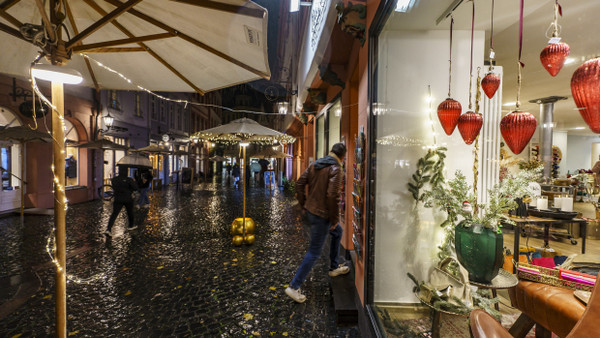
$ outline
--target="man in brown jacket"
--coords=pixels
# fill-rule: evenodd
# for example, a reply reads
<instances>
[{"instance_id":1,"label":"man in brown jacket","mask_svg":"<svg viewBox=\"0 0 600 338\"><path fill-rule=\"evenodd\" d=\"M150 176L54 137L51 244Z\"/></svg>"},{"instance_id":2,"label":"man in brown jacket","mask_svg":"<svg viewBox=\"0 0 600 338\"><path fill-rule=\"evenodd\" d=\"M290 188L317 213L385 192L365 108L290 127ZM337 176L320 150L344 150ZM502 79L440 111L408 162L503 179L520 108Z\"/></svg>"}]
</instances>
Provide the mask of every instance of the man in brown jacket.
<instances>
[{"instance_id":1,"label":"man in brown jacket","mask_svg":"<svg viewBox=\"0 0 600 338\"><path fill-rule=\"evenodd\" d=\"M296 182L296 189L298 202L306 211L311 226L310 231L311 236L309 249L288 288L284 292L297 302L302 303L307 299L300 291L300 287L316 261L320 257L328 232L331 236L330 257L330 268L329 275L333 277L350 272L348 266L338 264L338 259L342 228L338 223L339 219L339 203L342 181L342 173L341 165L346 153L346 146L342 143L338 143L333 146L329 155L319 159L306 170ZM305 192L308 184L308 196Z\"/></svg>"}]
</instances>

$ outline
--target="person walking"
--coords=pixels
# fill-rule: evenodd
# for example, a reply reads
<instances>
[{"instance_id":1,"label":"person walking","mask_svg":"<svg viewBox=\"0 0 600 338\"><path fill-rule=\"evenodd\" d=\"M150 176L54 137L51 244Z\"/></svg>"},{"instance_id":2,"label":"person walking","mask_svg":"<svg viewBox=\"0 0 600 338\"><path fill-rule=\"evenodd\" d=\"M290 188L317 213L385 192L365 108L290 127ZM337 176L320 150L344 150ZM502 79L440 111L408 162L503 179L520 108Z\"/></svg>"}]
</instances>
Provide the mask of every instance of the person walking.
<instances>
[{"instance_id":1,"label":"person walking","mask_svg":"<svg viewBox=\"0 0 600 338\"><path fill-rule=\"evenodd\" d=\"M153 175L151 173L148 169L141 169L139 176L139 181L137 182L139 187L140 197L139 195L138 208L145 207L149 207L150 202L148 196L148 191L151 185L153 179Z\"/></svg>"},{"instance_id":2,"label":"person walking","mask_svg":"<svg viewBox=\"0 0 600 338\"><path fill-rule=\"evenodd\" d=\"M346 153L346 146L342 143L335 143L329 155L319 159L305 170L296 183L296 196L300 204L306 212L310 223L310 243L308 251L290 284L285 290L286 294L298 303L303 303L307 297L301 293L300 288L316 261L320 257L327 235L331 234L330 255L330 265L329 276L334 277L348 273L350 270L348 266L339 263L339 248L343 230L339 224L339 202L343 178L341 166ZM308 194L305 193L308 184Z\"/></svg>"},{"instance_id":3,"label":"person walking","mask_svg":"<svg viewBox=\"0 0 600 338\"><path fill-rule=\"evenodd\" d=\"M111 182L114 192L113 210L109 220L107 228L104 233L108 238L112 237L112 228L117 217L123 207L126 208L128 219L128 230L133 230L137 228L134 224L134 215L133 211L134 203L132 195L133 192L138 189L136 182L131 178L127 176L127 172L128 168L123 166L119 166L118 176L111 179Z\"/></svg>"},{"instance_id":4,"label":"person walking","mask_svg":"<svg viewBox=\"0 0 600 338\"><path fill-rule=\"evenodd\" d=\"M237 163L233 166L232 170L232 174L234 178L234 184L236 188L238 187L238 183L240 178L240 168L238 164Z\"/></svg>"}]
</instances>

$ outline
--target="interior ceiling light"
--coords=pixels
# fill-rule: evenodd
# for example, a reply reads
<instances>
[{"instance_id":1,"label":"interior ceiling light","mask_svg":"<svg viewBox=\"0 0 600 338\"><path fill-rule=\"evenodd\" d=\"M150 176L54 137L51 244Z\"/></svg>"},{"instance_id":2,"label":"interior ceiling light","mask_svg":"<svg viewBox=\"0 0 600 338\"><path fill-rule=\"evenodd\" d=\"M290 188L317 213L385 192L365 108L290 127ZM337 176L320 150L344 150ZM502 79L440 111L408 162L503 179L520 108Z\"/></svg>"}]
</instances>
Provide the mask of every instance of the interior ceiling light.
<instances>
[{"instance_id":1,"label":"interior ceiling light","mask_svg":"<svg viewBox=\"0 0 600 338\"><path fill-rule=\"evenodd\" d=\"M582 130L586 128L584 127L576 127L572 129L576 130Z\"/></svg>"},{"instance_id":2,"label":"interior ceiling light","mask_svg":"<svg viewBox=\"0 0 600 338\"><path fill-rule=\"evenodd\" d=\"M517 103L515 102L507 102L502 105L504 106L513 106Z\"/></svg>"},{"instance_id":3,"label":"interior ceiling light","mask_svg":"<svg viewBox=\"0 0 600 338\"><path fill-rule=\"evenodd\" d=\"M566 59L564 63L564 65L566 65L574 63L576 60L575 58L571 57L570 57Z\"/></svg>"},{"instance_id":4,"label":"interior ceiling light","mask_svg":"<svg viewBox=\"0 0 600 338\"><path fill-rule=\"evenodd\" d=\"M395 11L398 12L403 12L405 13L410 11L415 5L417 1L418 0L398 0Z\"/></svg>"}]
</instances>

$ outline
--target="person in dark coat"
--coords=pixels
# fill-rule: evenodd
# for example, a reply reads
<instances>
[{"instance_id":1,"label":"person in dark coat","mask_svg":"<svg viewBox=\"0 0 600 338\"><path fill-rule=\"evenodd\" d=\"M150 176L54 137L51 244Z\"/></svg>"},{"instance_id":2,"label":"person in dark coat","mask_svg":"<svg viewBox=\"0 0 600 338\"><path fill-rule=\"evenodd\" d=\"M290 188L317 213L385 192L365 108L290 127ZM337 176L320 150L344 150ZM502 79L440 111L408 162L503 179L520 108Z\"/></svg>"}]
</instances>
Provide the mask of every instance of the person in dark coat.
<instances>
[{"instance_id":1,"label":"person in dark coat","mask_svg":"<svg viewBox=\"0 0 600 338\"><path fill-rule=\"evenodd\" d=\"M113 210L108 223L107 229L104 234L108 237L112 237L112 228L117 217L123 207L126 208L128 219L128 230L133 230L137 228L134 224L134 215L133 211L134 203L132 195L133 192L138 189L136 182L131 178L127 176L127 167L119 166L119 175L111 179L111 182L114 193Z\"/></svg>"},{"instance_id":2,"label":"person in dark coat","mask_svg":"<svg viewBox=\"0 0 600 338\"><path fill-rule=\"evenodd\" d=\"M141 169L138 178L138 182L139 190L140 194L138 204L139 207L149 207L148 191L151 185L153 179L153 175L151 174L150 170L146 169Z\"/></svg>"},{"instance_id":3,"label":"person in dark coat","mask_svg":"<svg viewBox=\"0 0 600 338\"><path fill-rule=\"evenodd\" d=\"M232 174L234 178L234 183L236 187L237 188L240 177L240 168L238 164L237 163L233 166L232 170Z\"/></svg>"}]
</instances>

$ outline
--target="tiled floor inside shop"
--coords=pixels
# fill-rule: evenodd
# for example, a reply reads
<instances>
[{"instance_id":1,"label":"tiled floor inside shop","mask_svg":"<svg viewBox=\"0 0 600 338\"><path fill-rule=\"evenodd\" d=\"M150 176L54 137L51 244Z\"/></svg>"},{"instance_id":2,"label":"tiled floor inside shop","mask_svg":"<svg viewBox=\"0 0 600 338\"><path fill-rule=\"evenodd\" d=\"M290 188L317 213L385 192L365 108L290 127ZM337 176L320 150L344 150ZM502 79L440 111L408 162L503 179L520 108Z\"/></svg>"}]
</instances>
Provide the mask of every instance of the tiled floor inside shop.
<instances>
[{"instance_id":1,"label":"tiled floor inside shop","mask_svg":"<svg viewBox=\"0 0 600 338\"><path fill-rule=\"evenodd\" d=\"M426 306L416 305L390 306L390 305L376 307L381 325L385 330L388 337L432 337L432 320L431 311ZM441 337L469 337L468 324L468 318L443 314L441 318ZM502 315L502 324L508 329L521 313L511 306L507 290L499 290L498 294L500 302L499 308ZM549 245L559 255L567 256L581 253L581 238L576 238L577 244L573 245L568 239L551 238ZM542 248L544 244L543 238L538 233L526 231L527 237L521 237L520 247ZM595 255L600 255L600 240L587 238L586 254ZM510 229L504 229L504 246L512 251L514 240L514 232ZM527 337L535 337L533 328Z\"/></svg>"}]
</instances>

